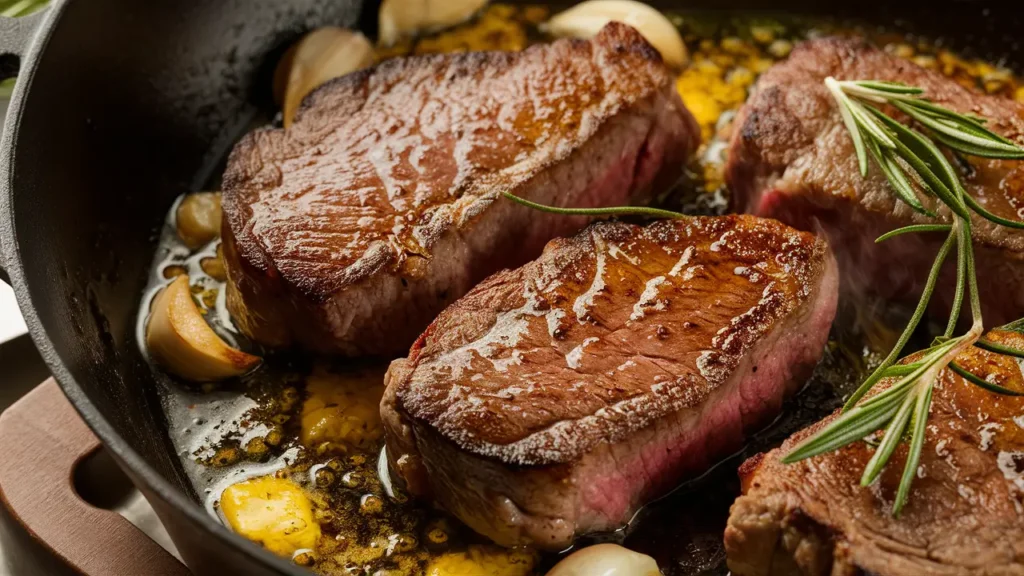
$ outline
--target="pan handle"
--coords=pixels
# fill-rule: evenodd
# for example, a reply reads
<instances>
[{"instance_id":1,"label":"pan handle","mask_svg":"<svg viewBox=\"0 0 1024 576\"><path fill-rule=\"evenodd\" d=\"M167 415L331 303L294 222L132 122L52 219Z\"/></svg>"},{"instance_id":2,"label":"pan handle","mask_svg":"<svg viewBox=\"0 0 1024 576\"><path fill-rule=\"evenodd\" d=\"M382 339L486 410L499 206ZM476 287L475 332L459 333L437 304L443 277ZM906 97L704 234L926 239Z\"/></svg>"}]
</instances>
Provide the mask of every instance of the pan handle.
<instances>
[{"instance_id":1,"label":"pan handle","mask_svg":"<svg viewBox=\"0 0 1024 576\"><path fill-rule=\"evenodd\" d=\"M80 418L52 377L14 404L0 416L0 443L4 453L0 461L0 503L12 519L22 527L35 546L54 556L76 573L86 576L126 575L185 576L189 573L183 564L116 512L95 507L82 500L73 484L74 470L102 445Z\"/></svg>"}]
</instances>

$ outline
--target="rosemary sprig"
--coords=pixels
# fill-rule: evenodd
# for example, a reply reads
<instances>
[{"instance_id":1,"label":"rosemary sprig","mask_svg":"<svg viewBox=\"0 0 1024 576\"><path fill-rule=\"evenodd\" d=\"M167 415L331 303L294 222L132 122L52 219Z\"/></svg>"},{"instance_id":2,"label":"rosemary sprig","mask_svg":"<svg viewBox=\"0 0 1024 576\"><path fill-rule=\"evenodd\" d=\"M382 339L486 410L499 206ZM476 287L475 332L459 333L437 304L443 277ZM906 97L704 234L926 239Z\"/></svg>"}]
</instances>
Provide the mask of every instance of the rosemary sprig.
<instances>
[{"instance_id":1,"label":"rosemary sprig","mask_svg":"<svg viewBox=\"0 0 1024 576\"><path fill-rule=\"evenodd\" d=\"M885 429L861 477L862 486L876 481L902 440L909 437L909 450L893 507L893 515L898 515L907 501L922 450L933 389L938 375L947 367L975 385L998 394L1024 395L980 378L953 361L962 351L974 346L1002 354L1024 357L1024 351L980 337L984 331L973 254L971 213L1004 226L1024 229L1024 223L993 215L968 194L957 173L939 146L960 154L990 158L1024 158L1024 148L986 128L984 118L954 112L927 100L923 89L898 83L874 81L838 81L830 77L824 83L836 101L844 124L853 142L861 174L867 176L869 154L890 184L896 197L918 212L936 219L936 215L920 197L933 198L949 210L951 223L916 224L892 230L876 239L879 243L904 234L944 232L948 233L934 260L919 301L909 321L890 353L847 401L838 417L785 455L782 462L791 463L840 448ZM942 268L955 245L957 249L956 284L952 309L943 335L911 361L896 364L929 305ZM964 300L969 298L972 323L969 331L954 337ZM905 126L881 109L881 105L889 106L909 118L917 127ZM864 399L883 378L896 379L886 389ZM999 329L1024 334L1024 319Z\"/></svg>"},{"instance_id":2,"label":"rosemary sprig","mask_svg":"<svg viewBox=\"0 0 1024 576\"><path fill-rule=\"evenodd\" d=\"M923 447L933 391L938 375L947 367L978 387L1000 394L1024 395L980 378L954 362L959 354L972 346L1024 358L1024 351L982 338L984 329L974 263L971 213L1004 226L1024 229L1024 222L1002 218L986 210L966 192L958 174L939 145L959 154L992 158L1024 158L1024 148L984 127L985 118L955 112L928 101L921 88L883 81L838 81L830 77L824 82L838 104L842 119L853 142L861 174L867 176L870 156L887 179L897 198L918 212L934 219L939 217L919 196L925 196L929 204L939 203L949 210L949 221L905 226L879 236L877 243L905 234L945 232L947 236L936 255L915 311L888 356L848 399L839 416L794 448L781 459L789 464L863 440L876 450L862 473L861 484L866 486L878 479L902 439L909 438L909 448L892 512L897 516L907 501ZM913 359L896 364L927 310L942 269L955 245L957 256L954 302L944 333ZM536 210L571 216L608 216L635 215L659 218L687 218L685 214L648 207L563 208L539 204L505 192L503 197ZM959 337L954 335L965 298L969 300L972 323L970 329ZM904 125L877 106L888 105L916 123L917 129ZM1024 335L1024 319L999 328ZM868 393L883 379L896 379L888 387L867 398ZM882 439L876 442L868 437L884 428Z\"/></svg>"}]
</instances>

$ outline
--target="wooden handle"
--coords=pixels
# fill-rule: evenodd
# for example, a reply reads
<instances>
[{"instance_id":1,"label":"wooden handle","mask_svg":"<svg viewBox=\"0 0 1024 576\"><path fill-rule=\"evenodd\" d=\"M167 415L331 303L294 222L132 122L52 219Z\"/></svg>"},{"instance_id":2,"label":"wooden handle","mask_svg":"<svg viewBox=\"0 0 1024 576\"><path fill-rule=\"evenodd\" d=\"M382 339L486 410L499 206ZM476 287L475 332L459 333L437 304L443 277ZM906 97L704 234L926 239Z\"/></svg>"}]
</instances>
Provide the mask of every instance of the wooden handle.
<instances>
[{"instance_id":1,"label":"wooden handle","mask_svg":"<svg viewBox=\"0 0 1024 576\"><path fill-rule=\"evenodd\" d=\"M80 498L73 485L73 471L88 456L100 448L100 442L80 418L52 377L7 409L0 417L0 502L19 525L43 547L76 571L87 576L185 576L190 573L180 562L117 512L94 507Z\"/></svg>"}]
</instances>

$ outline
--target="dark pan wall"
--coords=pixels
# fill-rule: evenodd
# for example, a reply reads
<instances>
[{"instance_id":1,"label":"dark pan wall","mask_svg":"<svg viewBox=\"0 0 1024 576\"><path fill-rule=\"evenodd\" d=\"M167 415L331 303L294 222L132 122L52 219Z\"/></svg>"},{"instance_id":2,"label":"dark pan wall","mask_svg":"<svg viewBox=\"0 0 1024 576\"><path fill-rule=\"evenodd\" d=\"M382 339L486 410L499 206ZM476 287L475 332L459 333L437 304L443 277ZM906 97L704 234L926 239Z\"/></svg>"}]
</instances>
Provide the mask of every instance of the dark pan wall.
<instances>
[{"instance_id":1,"label":"dark pan wall","mask_svg":"<svg viewBox=\"0 0 1024 576\"><path fill-rule=\"evenodd\" d=\"M15 143L17 163L13 176L13 205L17 245L32 304L56 354L90 400L128 443L164 476L189 491L168 443L148 366L143 361L133 340L136 308L154 250L155 231L175 196L200 187L215 160L224 154L257 107L268 104L271 68L278 54L304 30L326 23L355 25L359 15L358 3L351 0L269 0L145 1L92 0L67 2L35 72Z\"/></svg>"}]
</instances>

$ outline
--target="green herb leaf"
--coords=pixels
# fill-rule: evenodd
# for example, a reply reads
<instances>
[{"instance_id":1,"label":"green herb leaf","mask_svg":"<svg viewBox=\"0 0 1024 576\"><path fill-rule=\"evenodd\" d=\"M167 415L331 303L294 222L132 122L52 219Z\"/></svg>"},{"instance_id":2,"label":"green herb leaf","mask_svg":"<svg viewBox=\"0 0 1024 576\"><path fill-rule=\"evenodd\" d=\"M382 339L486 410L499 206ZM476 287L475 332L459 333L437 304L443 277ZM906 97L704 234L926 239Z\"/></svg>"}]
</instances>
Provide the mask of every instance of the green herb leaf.
<instances>
[{"instance_id":1,"label":"green herb leaf","mask_svg":"<svg viewBox=\"0 0 1024 576\"><path fill-rule=\"evenodd\" d=\"M920 363L911 363L909 364L900 364L891 366L885 369L882 375L883 378L901 376L905 376L910 374L920 367Z\"/></svg>"},{"instance_id":2,"label":"green herb leaf","mask_svg":"<svg viewBox=\"0 0 1024 576\"><path fill-rule=\"evenodd\" d=\"M862 177L866 177L868 168L867 161L867 155L865 145L856 122L850 110L849 99L841 90L837 81L831 77L825 79L825 85L832 93L839 103L839 109L841 117L854 144L856 155L858 160L859 170Z\"/></svg>"},{"instance_id":3,"label":"green herb leaf","mask_svg":"<svg viewBox=\"0 0 1024 576\"><path fill-rule=\"evenodd\" d=\"M920 88L907 85L899 82L877 81L856 81L855 85L873 90L895 94L922 94L924 91Z\"/></svg>"},{"instance_id":4,"label":"green herb leaf","mask_svg":"<svg viewBox=\"0 0 1024 576\"><path fill-rule=\"evenodd\" d=\"M1024 393L1012 390L996 384L987 381L970 372L955 362L951 362L949 366L954 372L962 377L969 382L989 391L1002 395L1017 396L1024 396Z\"/></svg>"},{"instance_id":5,"label":"green herb leaf","mask_svg":"<svg viewBox=\"0 0 1024 576\"><path fill-rule=\"evenodd\" d=\"M892 230L878 237L874 242L880 243L897 236L913 233L938 232L949 232L953 226L946 224L924 224L922 225L912 225L906 226Z\"/></svg>"},{"instance_id":6,"label":"green herb leaf","mask_svg":"<svg viewBox=\"0 0 1024 576\"><path fill-rule=\"evenodd\" d=\"M967 281L967 268L969 260L973 256L970 252L970 240L968 234L966 242L961 238L958 239L958 247L957 272L956 276L957 280L953 301L951 307L946 329L942 337L948 339L952 337L962 309L965 295Z\"/></svg>"},{"instance_id":7,"label":"green herb leaf","mask_svg":"<svg viewBox=\"0 0 1024 576\"><path fill-rule=\"evenodd\" d=\"M897 136L897 151L906 162L911 165L928 187L929 191L936 195L952 210L962 217L969 217L969 213L957 195L960 185L955 170L937 148L924 137L885 115L875 107L868 107L870 111Z\"/></svg>"},{"instance_id":8,"label":"green herb leaf","mask_svg":"<svg viewBox=\"0 0 1024 576\"><path fill-rule=\"evenodd\" d=\"M929 101L921 99L907 100L905 103L939 120L943 120L952 126L960 126L966 131L1012 146L1017 146L1014 142L1002 136L987 129L984 125L988 120L977 116L966 114L961 114L949 109L936 105Z\"/></svg>"},{"instance_id":9,"label":"green herb leaf","mask_svg":"<svg viewBox=\"0 0 1024 576\"><path fill-rule=\"evenodd\" d=\"M894 100L891 104L917 121L942 138L943 143L949 147L967 154L997 158L1024 158L1024 150L1007 140L989 131L973 120L962 120L962 117L943 108L935 107L934 110L940 110L944 115L935 112L927 113L918 106Z\"/></svg>"},{"instance_id":10,"label":"green herb leaf","mask_svg":"<svg viewBox=\"0 0 1024 576\"><path fill-rule=\"evenodd\" d=\"M899 487L893 505L893 515L898 516L908 499L909 491L916 474L926 434L926 425L931 402L934 384L929 382L924 393L918 396L914 417L914 425L911 435L910 447Z\"/></svg>"},{"instance_id":11,"label":"green herb leaf","mask_svg":"<svg viewBox=\"0 0 1024 576\"><path fill-rule=\"evenodd\" d=\"M1024 335L1024 318L1022 318L1017 320L1001 326L997 327L996 330L1003 331L1011 332L1019 334Z\"/></svg>"},{"instance_id":12,"label":"green herb leaf","mask_svg":"<svg viewBox=\"0 0 1024 576\"><path fill-rule=\"evenodd\" d=\"M882 441L865 468L861 480L861 486L867 486L873 482L882 471L901 440L910 418L917 399L914 394L907 394L901 406L887 428Z\"/></svg>"},{"instance_id":13,"label":"green herb leaf","mask_svg":"<svg viewBox=\"0 0 1024 576\"><path fill-rule=\"evenodd\" d=\"M1024 221L1010 220L999 216L992 213L980 205L973 197L967 195L963 198L968 207L976 213L984 218L1002 226L1017 229L1024 229Z\"/></svg>"},{"instance_id":14,"label":"green herb leaf","mask_svg":"<svg viewBox=\"0 0 1024 576\"><path fill-rule=\"evenodd\" d=\"M901 200L911 206L914 210L931 217L935 217L934 213L925 208L917 197L916 193L902 166L896 161L896 157L892 150L875 148L877 159L891 185Z\"/></svg>"},{"instance_id":15,"label":"green herb leaf","mask_svg":"<svg viewBox=\"0 0 1024 576\"><path fill-rule=\"evenodd\" d=\"M818 433L804 441L782 458L782 463L792 463L824 453L829 452L859 440L885 426L899 409L903 397L899 397L895 400L880 404L868 409L858 407L850 411L841 414Z\"/></svg>"},{"instance_id":16,"label":"green herb leaf","mask_svg":"<svg viewBox=\"0 0 1024 576\"><path fill-rule=\"evenodd\" d=\"M895 142L885 130L874 118L867 109L866 106L854 100L847 100L850 112L858 126L879 148L895 148Z\"/></svg>"},{"instance_id":17,"label":"green herb leaf","mask_svg":"<svg viewBox=\"0 0 1024 576\"><path fill-rule=\"evenodd\" d=\"M1000 354L1012 356L1019 358L1024 358L1024 350L988 340L984 338L980 338L975 344L977 347Z\"/></svg>"}]
</instances>

